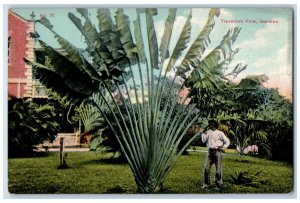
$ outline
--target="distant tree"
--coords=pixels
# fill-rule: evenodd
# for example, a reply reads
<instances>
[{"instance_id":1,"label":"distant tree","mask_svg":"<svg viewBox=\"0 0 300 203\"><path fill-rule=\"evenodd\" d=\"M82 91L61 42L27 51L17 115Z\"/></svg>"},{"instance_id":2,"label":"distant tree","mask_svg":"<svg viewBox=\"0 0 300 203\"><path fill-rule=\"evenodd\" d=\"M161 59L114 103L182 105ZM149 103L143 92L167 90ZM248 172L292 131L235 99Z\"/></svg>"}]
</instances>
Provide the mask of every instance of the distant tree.
<instances>
[{"instance_id":1,"label":"distant tree","mask_svg":"<svg viewBox=\"0 0 300 203\"><path fill-rule=\"evenodd\" d=\"M291 162L293 159L293 107L292 102L280 95L276 89L266 88L262 86L262 79L267 78L263 75L261 76L249 76L241 81L232 92L233 92L232 96L234 105L229 112L229 110L219 113L217 117L219 121L228 121L230 125L230 131L229 136L232 142L241 149L241 154L244 148L250 145L257 145L259 149L258 155L262 157L277 160L287 161Z\"/></svg>"},{"instance_id":2,"label":"distant tree","mask_svg":"<svg viewBox=\"0 0 300 203\"><path fill-rule=\"evenodd\" d=\"M268 125L265 126L265 130L268 134L268 144L270 148L271 154L272 154L271 159L284 161L291 162L293 161L293 154L294 150L293 143L293 137L294 133L293 128L293 105L291 101L287 99L280 95L276 89L270 89L269 96L269 102L265 104L260 106L257 110L253 112L257 118L262 119L268 122Z\"/></svg>"}]
</instances>

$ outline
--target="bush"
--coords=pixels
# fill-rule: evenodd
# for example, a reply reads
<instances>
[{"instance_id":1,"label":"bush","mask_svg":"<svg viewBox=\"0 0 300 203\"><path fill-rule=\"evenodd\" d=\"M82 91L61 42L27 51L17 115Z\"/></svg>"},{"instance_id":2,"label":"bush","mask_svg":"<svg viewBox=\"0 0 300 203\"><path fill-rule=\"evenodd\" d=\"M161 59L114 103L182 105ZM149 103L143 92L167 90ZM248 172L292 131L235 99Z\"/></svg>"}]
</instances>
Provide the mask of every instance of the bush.
<instances>
[{"instance_id":1,"label":"bush","mask_svg":"<svg viewBox=\"0 0 300 203\"><path fill-rule=\"evenodd\" d=\"M238 185L251 186L259 186L261 181L259 180L258 175L262 172L260 171L256 173L252 174L251 175L249 171L241 171L239 172L235 172L234 175L230 175L231 179L232 180L234 184Z\"/></svg>"},{"instance_id":2,"label":"bush","mask_svg":"<svg viewBox=\"0 0 300 203\"><path fill-rule=\"evenodd\" d=\"M32 101L32 99L19 99L13 98L9 100L8 119L8 143L9 157L18 156L27 156L32 155L36 144L37 145L42 143L46 140L53 141L59 129L59 125L56 121L56 117L55 108L48 104L44 105L40 105Z\"/></svg>"}]
</instances>

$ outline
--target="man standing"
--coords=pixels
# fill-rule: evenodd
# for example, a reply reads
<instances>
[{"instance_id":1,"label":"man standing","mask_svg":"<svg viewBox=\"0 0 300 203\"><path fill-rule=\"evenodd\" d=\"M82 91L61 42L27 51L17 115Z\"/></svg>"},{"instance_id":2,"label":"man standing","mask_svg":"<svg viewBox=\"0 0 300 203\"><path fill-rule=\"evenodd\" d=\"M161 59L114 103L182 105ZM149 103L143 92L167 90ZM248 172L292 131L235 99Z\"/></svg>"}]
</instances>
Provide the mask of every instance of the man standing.
<instances>
[{"instance_id":1,"label":"man standing","mask_svg":"<svg viewBox=\"0 0 300 203\"><path fill-rule=\"evenodd\" d=\"M203 188L207 188L210 184L210 170L212 165L215 164L216 168L215 181L216 185L216 189L220 188L222 184L222 152L229 146L230 142L223 132L217 129L218 127L218 122L214 120L209 120L209 130L205 133L202 134L202 142L206 144L208 149L208 153L206 165L204 172L204 183L202 187Z\"/></svg>"}]
</instances>

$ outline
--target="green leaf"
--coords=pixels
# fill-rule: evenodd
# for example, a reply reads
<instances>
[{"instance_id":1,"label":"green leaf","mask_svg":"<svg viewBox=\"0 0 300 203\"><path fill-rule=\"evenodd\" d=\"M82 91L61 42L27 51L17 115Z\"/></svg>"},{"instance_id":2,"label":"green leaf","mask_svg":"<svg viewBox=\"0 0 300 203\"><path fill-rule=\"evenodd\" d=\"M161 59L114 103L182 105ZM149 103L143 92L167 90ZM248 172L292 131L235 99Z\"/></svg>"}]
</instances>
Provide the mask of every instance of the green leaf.
<instances>
[{"instance_id":1,"label":"green leaf","mask_svg":"<svg viewBox=\"0 0 300 203\"><path fill-rule=\"evenodd\" d=\"M201 79L206 81L208 83L204 86L210 86L210 90L216 89L220 89L222 87L223 75L223 67L228 59L229 60L232 55L226 53L232 53L232 46L238 35L240 31L240 28L235 28L229 30L224 36L222 40L219 45L210 52L205 58L200 61L200 59L191 60L190 65L194 68L188 78L185 82L186 87L190 87L194 84ZM183 76L190 68L182 68L181 72ZM200 89L204 87L198 86L197 88ZM199 75L203 75L202 78L199 78Z\"/></svg>"},{"instance_id":2,"label":"green leaf","mask_svg":"<svg viewBox=\"0 0 300 203\"><path fill-rule=\"evenodd\" d=\"M146 58L144 50L144 45L142 35L140 24L140 19L139 14L137 20L134 21L134 32L136 44L138 52L138 55L140 62L144 63L146 60Z\"/></svg>"},{"instance_id":3,"label":"green leaf","mask_svg":"<svg viewBox=\"0 0 300 203\"><path fill-rule=\"evenodd\" d=\"M94 65L94 67L98 67L100 65L99 64L103 63L103 59L101 57L98 49L99 49L102 43L97 32L95 28L90 21L89 18L85 18L86 21L83 27L81 20L72 13L68 13L68 16L69 18L83 35L85 37L87 45L88 45L87 49L93 57Z\"/></svg>"},{"instance_id":4,"label":"green leaf","mask_svg":"<svg viewBox=\"0 0 300 203\"><path fill-rule=\"evenodd\" d=\"M76 65L73 63L61 53L57 51L53 48L49 46L44 42L40 40L39 41L44 50L51 59L51 64L55 73L59 75L63 80L66 85L71 89L80 94L83 94L87 96L91 95L97 88L98 90L98 84L94 83L86 72L84 72L78 69Z\"/></svg>"},{"instance_id":5,"label":"green leaf","mask_svg":"<svg viewBox=\"0 0 300 203\"><path fill-rule=\"evenodd\" d=\"M62 49L64 50L65 55L71 62L75 64L78 69L85 72L94 80L100 81L102 79L98 73L96 71L88 62L77 48L72 44L56 32L53 30L50 31L55 35L55 36Z\"/></svg>"},{"instance_id":6,"label":"green leaf","mask_svg":"<svg viewBox=\"0 0 300 203\"><path fill-rule=\"evenodd\" d=\"M158 69L158 51L157 38L154 23L153 19L153 15L156 15L157 13L156 9L152 9L146 8L146 23L147 27L148 43L149 48L150 56L151 67L157 69Z\"/></svg>"},{"instance_id":7,"label":"green leaf","mask_svg":"<svg viewBox=\"0 0 300 203\"><path fill-rule=\"evenodd\" d=\"M180 66L182 72L184 73L190 70L190 66L194 67L195 68L199 65L200 61L200 59L206 48L206 44L210 41L209 36L215 24L214 19L215 16L219 17L220 9L211 9L206 23L204 27L201 31L198 36L193 43L185 56Z\"/></svg>"},{"instance_id":8,"label":"green leaf","mask_svg":"<svg viewBox=\"0 0 300 203\"><path fill-rule=\"evenodd\" d=\"M85 132L93 131L97 130L96 131L103 125L104 120L101 113L99 111L95 106L86 104L81 104L77 110L84 125Z\"/></svg>"},{"instance_id":9,"label":"green leaf","mask_svg":"<svg viewBox=\"0 0 300 203\"><path fill-rule=\"evenodd\" d=\"M121 43L125 52L127 56L130 60L133 65L135 62L135 55L138 51L135 44L134 45L133 41L129 25L128 15L127 17L124 13L124 10L119 8L120 9L117 9L115 18L116 20L116 28L119 33Z\"/></svg>"},{"instance_id":10,"label":"green leaf","mask_svg":"<svg viewBox=\"0 0 300 203\"><path fill-rule=\"evenodd\" d=\"M99 8L97 11L97 16L99 24L99 28L101 32L109 31L112 32L116 30L116 28L112 20L110 10L107 8Z\"/></svg>"},{"instance_id":11,"label":"green leaf","mask_svg":"<svg viewBox=\"0 0 300 203\"><path fill-rule=\"evenodd\" d=\"M52 30L53 26L49 20L44 16L42 16L40 20L38 20L36 21L40 23L49 29L50 30Z\"/></svg>"},{"instance_id":12,"label":"green leaf","mask_svg":"<svg viewBox=\"0 0 300 203\"><path fill-rule=\"evenodd\" d=\"M35 62L24 59L25 62L33 67L33 74L35 78L39 79L40 82L48 88L55 90L58 94L62 96L62 97L65 96L70 99L71 102L76 103L82 101L86 96L85 94L76 92L68 86L67 86L62 78L54 70L43 65Z\"/></svg>"},{"instance_id":13,"label":"green leaf","mask_svg":"<svg viewBox=\"0 0 300 203\"><path fill-rule=\"evenodd\" d=\"M184 25L183 29L177 42L173 51L166 69L167 72L171 70L178 59L181 55L183 50L187 47L187 43L189 42L191 34L191 23L190 21L192 17L192 12L190 12L186 21Z\"/></svg>"},{"instance_id":14,"label":"green leaf","mask_svg":"<svg viewBox=\"0 0 300 203\"><path fill-rule=\"evenodd\" d=\"M164 32L161 40L160 51L161 65L163 62L167 57L168 50L172 33L173 29L174 21L175 23L176 13L177 9L175 8L170 8L169 10L169 14L167 18L165 23Z\"/></svg>"}]
</instances>

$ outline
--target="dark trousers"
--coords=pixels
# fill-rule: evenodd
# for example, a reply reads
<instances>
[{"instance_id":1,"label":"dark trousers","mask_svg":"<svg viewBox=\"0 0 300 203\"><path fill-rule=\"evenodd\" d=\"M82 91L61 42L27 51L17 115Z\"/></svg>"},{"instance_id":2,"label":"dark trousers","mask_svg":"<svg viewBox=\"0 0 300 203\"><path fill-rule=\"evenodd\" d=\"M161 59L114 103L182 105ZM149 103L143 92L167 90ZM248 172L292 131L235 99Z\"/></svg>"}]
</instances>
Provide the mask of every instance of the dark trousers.
<instances>
[{"instance_id":1,"label":"dark trousers","mask_svg":"<svg viewBox=\"0 0 300 203\"><path fill-rule=\"evenodd\" d=\"M222 184L222 178L221 174L222 168L222 153L220 150L214 149L209 149L207 159L206 166L204 172L204 183L208 185L210 185L210 171L213 164L215 164L216 168L215 180L216 186L221 186Z\"/></svg>"}]
</instances>

